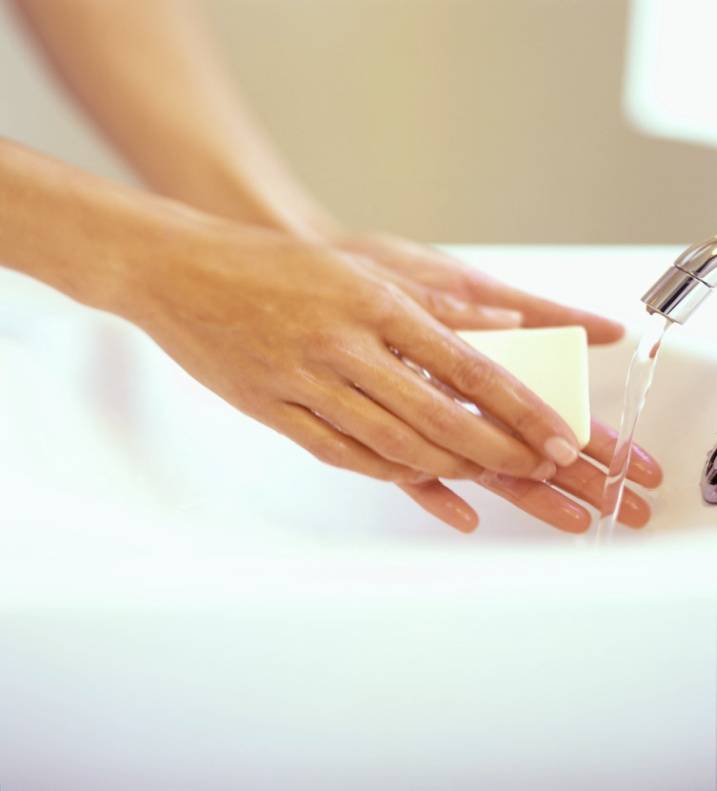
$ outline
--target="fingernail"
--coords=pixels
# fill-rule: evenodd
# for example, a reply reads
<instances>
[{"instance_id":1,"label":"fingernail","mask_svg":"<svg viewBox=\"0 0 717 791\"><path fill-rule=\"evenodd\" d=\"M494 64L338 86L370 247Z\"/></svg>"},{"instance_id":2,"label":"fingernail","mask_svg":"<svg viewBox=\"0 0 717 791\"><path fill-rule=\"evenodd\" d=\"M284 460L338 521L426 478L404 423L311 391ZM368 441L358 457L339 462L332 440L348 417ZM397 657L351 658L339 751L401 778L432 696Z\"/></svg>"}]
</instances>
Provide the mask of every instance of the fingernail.
<instances>
[{"instance_id":1,"label":"fingernail","mask_svg":"<svg viewBox=\"0 0 717 791\"><path fill-rule=\"evenodd\" d=\"M553 477L557 472L557 467L552 461L542 461L533 471L530 476L533 479L540 481L544 481Z\"/></svg>"},{"instance_id":2,"label":"fingernail","mask_svg":"<svg viewBox=\"0 0 717 791\"><path fill-rule=\"evenodd\" d=\"M662 473L650 456L638 446L634 445L632 447L631 466L635 472L641 475L650 482L648 485L657 485L662 479Z\"/></svg>"},{"instance_id":3,"label":"fingernail","mask_svg":"<svg viewBox=\"0 0 717 791\"><path fill-rule=\"evenodd\" d=\"M642 470L649 471L652 467L652 463L651 459L646 452L645 452L639 447L633 444L632 449L632 455L633 463Z\"/></svg>"},{"instance_id":4,"label":"fingernail","mask_svg":"<svg viewBox=\"0 0 717 791\"><path fill-rule=\"evenodd\" d=\"M621 505L621 511L623 508L634 513L636 513L642 510L641 505L637 502L632 500L627 494L624 496Z\"/></svg>"},{"instance_id":5,"label":"fingernail","mask_svg":"<svg viewBox=\"0 0 717 791\"><path fill-rule=\"evenodd\" d=\"M574 463L578 457L578 449L564 437L556 436L547 440L544 446L546 454L558 464L562 466L568 466Z\"/></svg>"},{"instance_id":6,"label":"fingernail","mask_svg":"<svg viewBox=\"0 0 717 791\"><path fill-rule=\"evenodd\" d=\"M584 533L591 527L591 520L589 514L579 506L566 503L560 509L562 519L560 525L556 525L560 529L572 533Z\"/></svg>"},{"instance_id":7,"label":"fingernail","mask_svg":"<svg viewBox=\"0 0 717 791\"><path fill-rule=\"evenodd\" d=\"M518 311L507 309L487 307L482 309L484 317L494 323L504 326L516 327L521 325L523 320L523 314Z\"/></svg>"},{"instance_id":8,"label":"fingernail","mask_svg":"<svg viewBox=\"0 0 717 791\"><path fill-rule=\"evenodd\" d=\"M451 520L452 525L461 532L466 533L474 532L478 525L478 517L475 511L464 505L456 503L453 503L445 509L450 514L457 518Z\"/></svg>"},{"instance_id":9,"label":"fingernail","mask_svg":"<svg viewBox=\"0 0 717 791\"><path fill-rule=\"evenodd\" d=\"M638 529L646 526L649 521L651 514L648 504L632 498L626 494L622 502L618 518L621 523L633 528ZM633 518L639 517L638 521L623 522L622 517Z\"/></svg>"}]
</instances>

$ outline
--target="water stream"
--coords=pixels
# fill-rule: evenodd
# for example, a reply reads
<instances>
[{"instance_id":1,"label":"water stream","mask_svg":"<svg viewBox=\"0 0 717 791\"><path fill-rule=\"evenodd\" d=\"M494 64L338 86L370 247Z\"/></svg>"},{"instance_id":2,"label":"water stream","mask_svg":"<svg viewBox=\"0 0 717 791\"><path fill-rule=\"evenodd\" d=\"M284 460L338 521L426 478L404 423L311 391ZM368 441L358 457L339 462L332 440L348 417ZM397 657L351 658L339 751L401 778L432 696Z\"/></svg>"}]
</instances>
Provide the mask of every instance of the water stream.
<instances>
[{"instance_id":1,"label":"water stream","mask_svg":"<svg viewBox=\"0 0 717 791\"><path fill-rule=\"evenodd\" d=\"M600 544L612 542L615 523L622 502L627 472L630 462L633 441L637 427L654 375L660 348L671 322L658 314L650 315L649 321L632 359L626 382L622 415L619 432L614 454L608 469L602 500L601 518L598 524L596 536L596 543Z\"/></svg>"}]
</instances>

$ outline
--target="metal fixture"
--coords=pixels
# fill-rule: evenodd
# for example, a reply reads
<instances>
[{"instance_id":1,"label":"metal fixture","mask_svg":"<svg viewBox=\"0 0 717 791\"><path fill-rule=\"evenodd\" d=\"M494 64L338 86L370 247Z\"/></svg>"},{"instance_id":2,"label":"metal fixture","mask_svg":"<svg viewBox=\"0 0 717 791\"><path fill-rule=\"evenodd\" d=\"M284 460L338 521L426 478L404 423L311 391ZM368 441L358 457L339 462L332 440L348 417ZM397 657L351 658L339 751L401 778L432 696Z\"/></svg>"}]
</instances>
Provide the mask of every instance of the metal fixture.
<instances>
[{"instance_id":1,"label":"metal fixture","mask_svg":"<svg viewBox=\"0 0 717 791\"><path fill-rule=\"evenodd\" d=\"M707 504L717 505L717 446L708 456L701 483L702 495Z\"/></svg>"},{"instance_id":2,"label":"metal fixture","mask_svg":"<svg viewBox=\"0 0 717 791\"><path fill-rule=\"evenodd\" d=\"M683 324L697 308L717 287L717 236L694 245L685 250L668 270L647 292L642 299L649 313L657 313L674 322Z\"/></svg>"}]
</instances>

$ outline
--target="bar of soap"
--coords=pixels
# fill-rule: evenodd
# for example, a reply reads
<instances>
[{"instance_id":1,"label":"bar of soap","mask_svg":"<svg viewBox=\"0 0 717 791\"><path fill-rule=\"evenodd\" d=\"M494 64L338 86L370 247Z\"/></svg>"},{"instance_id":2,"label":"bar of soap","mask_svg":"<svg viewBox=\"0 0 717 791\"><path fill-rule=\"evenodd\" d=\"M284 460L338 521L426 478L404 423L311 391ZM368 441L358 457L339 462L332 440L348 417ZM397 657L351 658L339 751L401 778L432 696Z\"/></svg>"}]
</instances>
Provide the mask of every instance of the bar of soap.
<instances>
[{"instance_id":1,"label":"bar of soap","mask_svg":"<svg viewBox=\"0 0 717 791\"><path fill-rule=\"evenodd\" d=\"M581 449L590 441L590 416L587 339L583 326L567 327L474 331L463 331L458 334L474 348L506 369L532 390L561 416L574 432Z\"/></svg>"}]
</instances>

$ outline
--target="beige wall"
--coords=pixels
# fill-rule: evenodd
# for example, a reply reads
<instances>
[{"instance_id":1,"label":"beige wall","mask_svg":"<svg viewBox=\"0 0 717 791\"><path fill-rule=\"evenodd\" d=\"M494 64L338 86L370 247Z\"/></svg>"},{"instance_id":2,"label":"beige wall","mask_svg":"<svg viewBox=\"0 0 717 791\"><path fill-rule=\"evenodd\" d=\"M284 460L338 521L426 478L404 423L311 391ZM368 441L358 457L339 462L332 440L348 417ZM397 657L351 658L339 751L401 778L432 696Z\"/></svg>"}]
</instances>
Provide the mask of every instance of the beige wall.
<instances>
[{"instance_id":1,"label":"beige wall","mask_svg":"<svg viewBox=\"0 0 717 791\"><path fill-rule=\"evenodd\" d=\"M717 232L717 199L706 186L717 169L717 150L650 138L630 129L621 112L622 73L627 19L627 0L207 0L229 64L288 159L316 193L350 223L392 229L427 240L474 242L683 242ZM114 159L59 101L26 51L17 47L6 12L0 15L0 88L0 130L114 176L123 172Z\"/></svg>"}]
</instances>

